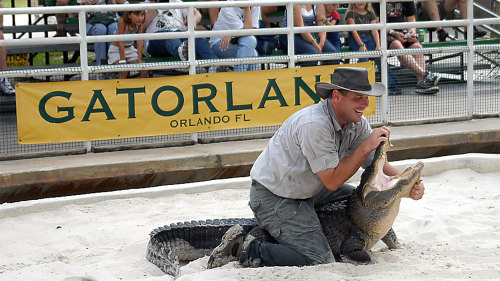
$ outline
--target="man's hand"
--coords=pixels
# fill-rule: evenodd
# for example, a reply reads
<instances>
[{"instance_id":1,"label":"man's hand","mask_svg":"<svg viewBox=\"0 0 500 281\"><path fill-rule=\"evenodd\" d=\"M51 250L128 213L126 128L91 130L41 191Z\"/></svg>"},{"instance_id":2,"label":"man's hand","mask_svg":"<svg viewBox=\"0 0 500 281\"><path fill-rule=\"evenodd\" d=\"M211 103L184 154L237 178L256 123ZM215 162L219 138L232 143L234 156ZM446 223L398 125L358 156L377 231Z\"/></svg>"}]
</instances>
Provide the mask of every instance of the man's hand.
<instances>
[{"instance_id":1,"label":"man's hand","mask_svg":"<svg viewBox=\"0 0 500 281\"><path fill-rule=\"evenodd\" d=\"M364 143L369 151L370 152L376 149L382 141L388 141L390 134L390 130L387 126L382 126L382 127L374 129L372 133L370 135L364 142Z\"/></svg>"},{"instance_id":2,"label":"man's hand","mask_svg":"<svg viewBox=\"0 0 500 281\"><path fill-rule=\"evenodd\" d=\"M419 200L423 197L425 189L424 185L421 179L413 186L413 187L410 192L410 197L414 200Z\"/></svg>"}]
</instances>

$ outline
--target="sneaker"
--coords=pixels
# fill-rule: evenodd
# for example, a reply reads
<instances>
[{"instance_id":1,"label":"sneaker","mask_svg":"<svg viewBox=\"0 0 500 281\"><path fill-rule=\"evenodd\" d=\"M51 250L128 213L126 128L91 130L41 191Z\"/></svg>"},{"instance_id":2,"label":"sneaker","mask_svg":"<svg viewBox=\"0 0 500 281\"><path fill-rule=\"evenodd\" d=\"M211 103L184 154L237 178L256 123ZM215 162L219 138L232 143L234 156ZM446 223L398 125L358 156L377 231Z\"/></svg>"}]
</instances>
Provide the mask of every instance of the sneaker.
<instances>
[{"instance_id":1,"label":"sneaker","mask_svg":"<svg viewBox=\"0 0 500 281\"><path fill-rule=\"evenodd\" d=\"M399 86L395 86L393 85L388 87L388 95L393 96L397 95L401 95L402 93L402 91L400 87Z\"/></svg>"},{"instance_id":2,"label":"sneaker","mask_svg":"<svg viewBox=\"0 0 500 281\"><path fill-rule=\"evenodd\" d=\"M474 39L482 37L486 35L487 33L485 31L477 29L474 26L473 39ZM467 31L465 31L464 34L464 39L467 39Z\"/></svg>"},{"instance_id":3,"label":"sneaker","mask_svg":"<svg viewBox=\"0 0 500 281\"><path fill-rule=\"evenodd\" d=\"M214 249L210 255L207 268L209 269L222 266L230 262L239 260L241 253L246 232L238 223L227 230L227 232L222 236L221 244Z\"/></svg>"},{"instance_id":4,"label":"sneaker","mask_svg":"<svg viewBox=\"0 0 500 281\"><path fill-rule=\"evenodd\" d=\"M482 37L486 35L487 33L486 31L480 30L475 27L474 26L474 30L473 37L474 39Z\"/></svg>"},{"instance_id":5,"label":"sneaker","mask_svg":"<svg viewBox=\"0 0 500 281\"><path fill-rule=\"evenodd\" d=\"M437 86L433 86L433 84L426 79L424 79L424 80L418 83L417 83L416 87L415 92L419 94L433 95L438 93L439 92L439 88Z\"/></svg>"},{"instance_id":6,"label":"sneaker","mask_svg":"<svg viewBox=\"0 0 500 281\"><path fill-rule=\"evenodd\" d=\"M233 68L231 66L225 65L221 65L223 66L218 66L217 68L217 72L233 72Z\"/></svg>"},{"instance_id":7,"label":"sneaker","mask_svg":"<svg viewBox=\"0 0 500 281\"><path fill-rule=\"evenodd\" d=\"M271 241L271 237L265 230L260 227L256 227L249 231L249 232L246 236L245 241L244 239L242 250L239 261L242 266L255 268L256 267L260 267L262 262L260 258L250 256L250 249L256 246L252 245L256 243L262 243L259 241ZM266 242L261 242L264 243Z\"/></svg>"},{"instance_id":8,"label":"sneaker","mask_svg":"<svg viewBox=\"0 0 500 281\"><path fill-rule=\"evenodd\" d=\"M179 58L183 61L187 61L188 59L188 40L184 40L178 48L178 54Z\"/></svg>"},{"instance_id":9,"label":"sneaker","mask_svg":"<svg viewBox=\"0 0 500 281\"><path fill-rule=\"evenodd\" d=\"M433 86L437 86L438 83L440 79L440 77L430 72L427 72L427 74L424 80L428 84Z\"/></svg>"},{"instance_id":10,"label":"sneaker","mask_svg":"<svg viewBox=\"0 0 500 281\"><path fill-rule=\"evenodd\" d=\"M441 42L445 42L447 39L449 35L444 29L441 29L437 31L437 36L439 41Z\"/></svg>"},{"instance_id":11,"label":"sneaker","mask_svg":"<svg viewBox=\"0 0 500 281\"><path fill-rule=\"evenodd\" d=\"M210 66L208 69L208 73L216 73L217 71L217 67L215 66Z\"/></svg>"},{"instance_id":12,"label":"sneaker","mask_svg":"<svg viewBox=\"0 0 500 281\"><path fill-rule=\"evenodd\" d=\"M6 95L13 95L15 94L15 90L12 86L7 78L1 78L0 81L0 92Z\"/></svg>"}]
</instances>

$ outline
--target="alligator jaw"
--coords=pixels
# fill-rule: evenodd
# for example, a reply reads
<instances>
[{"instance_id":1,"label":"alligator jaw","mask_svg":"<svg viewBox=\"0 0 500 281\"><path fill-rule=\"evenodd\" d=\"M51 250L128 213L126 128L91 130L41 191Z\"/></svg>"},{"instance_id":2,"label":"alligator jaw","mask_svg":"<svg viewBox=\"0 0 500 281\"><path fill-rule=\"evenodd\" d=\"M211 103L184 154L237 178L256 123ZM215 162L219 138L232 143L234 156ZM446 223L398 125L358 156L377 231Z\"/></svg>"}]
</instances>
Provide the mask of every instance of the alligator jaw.
<instances>
[{"instance_id":1,"label":"alligator jaw","mask_svg":"<svg viewBox=\"0 0 500 281\"><path fill-rule=\"evenodd\" d=\"M420 180L420 175L423 168L423 162L418 162L414 167L410 167L400 174L390 177L383 173L383 167L386 160L386 153L389 147L388 142L382 142L376 150L374 160L371 166L367 168L362 177L362 195L361 199L365 207L372 209L384 208L393 203L395 199L406 197L410 197L411 188Z\"/></svg>"}]
</instances>

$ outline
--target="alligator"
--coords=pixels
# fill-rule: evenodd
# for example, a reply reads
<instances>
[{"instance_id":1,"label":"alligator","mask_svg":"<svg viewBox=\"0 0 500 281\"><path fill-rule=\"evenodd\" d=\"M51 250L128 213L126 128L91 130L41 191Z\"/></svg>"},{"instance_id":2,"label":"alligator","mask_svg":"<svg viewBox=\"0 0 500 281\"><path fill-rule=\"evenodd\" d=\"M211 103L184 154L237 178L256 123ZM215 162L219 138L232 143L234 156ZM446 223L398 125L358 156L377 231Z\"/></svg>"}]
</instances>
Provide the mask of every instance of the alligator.
<instances>
[{"instance_id":1,"label":"alligator","mask_svg":"<svg viewBox=\"0 0 500 281\"><path fill-rule=\"evenodd\" d=\"M392 227L394 221L399 211L401 198L410 197L410 190L420 179L423 163L418 161L414 167L409 167L401 174L391 177L384 174L382 169L387 157L390 142L384 141L377 148L371 165L366 168L361 176L360 183L348 200L323 204L315 208L321 223L323 231L328 241L336 261L350 260L356 262L369 263L374 261L369 251L375 243L381 240L391 249L399 248L400 244ZM260 228L253 218L233 218L231 219L221 219L180 222L156 228L150 234L150 238L147 250L147 259L167 274L175 276L179 273L179 261L191 261L211 254L214 249L220 244L226 231L238 223L246 233ZM209 261L207 268L212 268ZM228 261L239 259L234 257Z\"/></svg>"}]
</instances>

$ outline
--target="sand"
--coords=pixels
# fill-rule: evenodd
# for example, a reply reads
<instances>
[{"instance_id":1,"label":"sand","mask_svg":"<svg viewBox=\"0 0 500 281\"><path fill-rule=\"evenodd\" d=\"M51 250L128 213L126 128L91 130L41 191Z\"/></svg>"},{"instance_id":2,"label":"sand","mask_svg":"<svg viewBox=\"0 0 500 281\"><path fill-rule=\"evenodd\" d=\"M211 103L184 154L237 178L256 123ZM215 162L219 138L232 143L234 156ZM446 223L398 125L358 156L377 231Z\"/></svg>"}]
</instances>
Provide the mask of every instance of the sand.
<instances>
[{"instance_id":1,"label":"sand","mask_svg":"<svg viewBox=\"0 0 500 281\"><path fill-rule=\"evenodd\" d=\"M116 192L29 201L0 205L0 280L174 280L144 259L150 231L159 226L178 221L253 216L247 206L249 178L235 179ZM423 179L426 186L426 194L422 200L404 199L397 219L393 227L403 245L403 249L389 250L381 242L373 247L372 252L377 261L373 264L359 265L348 263L338 263L305 267L291 267L243 268L234 262L217 269L206 270L207 256L182 267L177 280L482 280L500 280L500 155L473 155L444 157L424 160L425 166ZM402 167L412 164L412 160L396 162Z\"/></svg>"}]
</instances>

